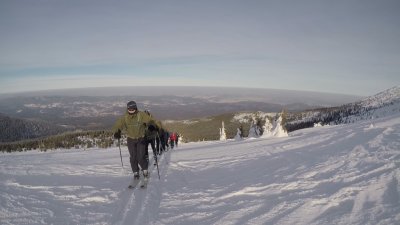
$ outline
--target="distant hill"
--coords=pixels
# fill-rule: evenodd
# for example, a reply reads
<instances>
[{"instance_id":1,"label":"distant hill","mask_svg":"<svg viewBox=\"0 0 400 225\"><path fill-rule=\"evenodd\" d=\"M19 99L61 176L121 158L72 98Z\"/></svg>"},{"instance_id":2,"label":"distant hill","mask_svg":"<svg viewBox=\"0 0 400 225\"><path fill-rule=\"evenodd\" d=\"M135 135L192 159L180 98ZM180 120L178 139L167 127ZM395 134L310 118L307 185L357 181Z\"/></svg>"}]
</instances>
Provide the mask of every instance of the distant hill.
<instances>
[{"instance_id":1,"label":"distant hill","mask_svg":"<svg viewBox=\"0 0 400 225\"><path fill-rule=\"evenodd\" d=\"M352 123L361 120L367 120L394 115L400 115L400 87L395 87L369 97L365 98L355 102L335 107L328 107L309 110L298 112L286 112L286 122L283 126L290 132L296 130L315 126L315 124L324 125L331 125L348 123ZM184 141L188 141L192 142L206 140L219 140L219 129L224 121L227 138L233 138L236 134L238 127L242 126L245 138L248 134L250 126L254 120L261 128L268 119L272 125L280 111L268 112L248 110L239 110L235 112L219 114L215 116L201 117L183 120L163 120L164 127L168 130L180 133ZM65 131L67 129L49 123L37 122L31 120L11 118L0 114L1 116L0 124L2 141L9 141L22 140L50 135ZM77 132L67 135L64 134L47 138L45 142L40 148L63 146L82 146L87 149L91 146L109 146L112 141L112 135L108 129L94 132ZM91 108L88 102L81 101L74 104L87 104L88 107L80 107L70 109L66 106L67 111L63 112L58 104L45 104L27 105L34 109L42 109L36 111L37 113L49 111L61 115L68 115L68 113L78 113L94 113L92 119L100 120L105 117L94 117L98 113L107 113L107 111L93 110L100 105L96 104ZM19 143L15 143L11 145L3 146L3 150L22 149L32 149L32 146L39 146L34 140L23 144ZM99 109L112 109L112 107L121 107L123 106L103 104ZM82 121L82 117L66 117L65 120L71 120ZM70 139L74 143L64 143ZM40 101L48 101L45 97ZM97 138L100 134L101 138ZM184 101L189 101L189 98Z\"/></svg>"},{"instance_id":2,"label":"distant hill","mask_svg":"<svg viewBox=\"0 0 400 225\"><path fill-rule=\"evenodd\" d=\"M0 142L10 142L22 140L42 137L57 134L66 131L67 129L60 126L57 126L49 123L30 120L24 119L18 119L9 117L3 114L0 114Z\"/></svg>"},{"instance_id":3,"label":"distant hill","mask_svg":"<svg viewBox=\"0 0 400 225\"><path fill-rule=\"evenodd\" d=\"M24 119L36 119L54 124L73 127L74 129L91 130L109 129L113 124L118 116L122 115L126 108L126 103L131 100L135 100L141 110L148 109L159 120L180 120L204 117L247 111L280 112L283 108L291 112L299 112L309 109L339 105L357 100L362 97L335 94L268 89L193 87L115 87L113 88L95 88L49 91L23 93L11 95L1 95L0 100L0 112L10 117Z\"/></svg>"},{"instance_id":4,"label":"distant hill","mask_svg":"<svg viewBox=\"0 0 400 225\"><path fill-rule=\"evenodd\" d=\"M66 126L74 130L109 130L118 116L124 113L127 101L134 98L138 103L140 109L148 108L157 119L163 120L167 128L171 131L176 131L182 134L187 141L210 140L215 140L219 138L219 129L223 120L224 122L228 138L233 138L239 126L243 126L245 136L246 136L251 122L256 121L262 126L268 118L272 122L277 114L283 109L287 110L287 122L284 127L290 132L296 130L313 126L317 123L323 125L348 123L363 119L370 119L394 113L399 112L400 87L395 87L377 94L354 102L331 107L317 107L301 103L291 103L287 100L285 104L268 103L264 101L247 100L243 95L247 90L238 95L223 95L217 96L205 95L187 96L164 95L156 96L63 96L17 96L0 99L0 108L7 116L3 114L0 122L1 134L1 141L15 141L57 134L64 131ZM49 121L48 123L36 121ZM253 98L258 93L253 93ZM209 89L215 92L217 89Z\"/></svg>"},{"instance_id":5,"label":"distant hill","mask_svg":"<svg viewBox=\"0 0 400 225\"><path fill-rule=\"evenodd\" d=\"M19 97L45 97L52 96L75 97L80 97L84 96L91 97L99 97L128 96L132 100L137 100L137 97L145 96L149 97L170 96L176 96L191 99L205 100L210 102L223 103L241 102L250 101L284 105L301 103L310 106L335 106L340 105L358 100L363 96L358 96L342 94L305 91L259 88L218 87L181 86L126 86L124 87L106 87L88 88L66 89L28 92L9 94L4 94L0 96L0 100L5 99L9 99Z\"/></svg>"}]
</instances>

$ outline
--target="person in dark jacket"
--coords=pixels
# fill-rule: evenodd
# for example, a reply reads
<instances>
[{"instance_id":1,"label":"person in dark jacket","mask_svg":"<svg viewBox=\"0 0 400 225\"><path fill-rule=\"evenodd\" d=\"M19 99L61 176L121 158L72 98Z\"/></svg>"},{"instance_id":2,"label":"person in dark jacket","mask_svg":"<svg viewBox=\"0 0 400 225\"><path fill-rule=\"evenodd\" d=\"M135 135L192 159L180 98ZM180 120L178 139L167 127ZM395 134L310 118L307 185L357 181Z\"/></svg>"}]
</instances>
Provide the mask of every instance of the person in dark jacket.
<instances>
[{"instance_id":1,"label":"person in dark jacket","mask_svg":"<svg viewBox=\"0 0 400 225\"><path fill-rule=\"evenodd\" d=\"M139 179L139 165L142 170L143 176L147 178L148 174L148 162L145 155L147 142L145 136L147 130L157 129L157 126L155 120L145 112L139 111L137 107L136 102L132 101L127 103L127 109L124 115L117 120L112 129L114 133L114 138L119 139L121 138L121 132L125 133L127 137L127 141L130 158L130 162L133 174L134 174L134 179Z\"/></svg>"},{"instance_id":2,"label":"person in dark jacket","mask_svg":"<svg viewBox=\"0 0 400 225\"><path fill-rule=\"evenodd\" d=\"M156 140L159 135L159 128L161 128L161 123L157 121L155 121L155 122L157 126L153 128L154 127L152 127L146 131L145 135L147 142L146 146L146 150L147 160L148 158L148 146L150 143L153 152L154 162L155 164L156 162L159 150L159 143L156 147ZM149 111L145 109L145 113L151 117L152 118L153 118Z\"/></svg>"},{"instance_id":3,"label":"person in dark jacket","mask_svg":"<svg viewBox=\"0 0 400 225\"><path fill-rule=\"evenodd\" d=\"M168 151L169 149L169 142L170 134L166 129L164 132L163 140L165 145L164 147L164 151Z\"/></svg>"},{"instance_id":4,"label":"person in dark jacket","mask_svg":"<svg viewBox=\"0 0 400 225\"><path fill-rule=\"evenodd\" d=\"M160 150L159 155L163 154L166 150L166 146L165 131L166 133L165 129L161 128L159 134L160 135L156 138L158 139L160 144L159 150L159 152Z\"/></svg>"}]
</instances>

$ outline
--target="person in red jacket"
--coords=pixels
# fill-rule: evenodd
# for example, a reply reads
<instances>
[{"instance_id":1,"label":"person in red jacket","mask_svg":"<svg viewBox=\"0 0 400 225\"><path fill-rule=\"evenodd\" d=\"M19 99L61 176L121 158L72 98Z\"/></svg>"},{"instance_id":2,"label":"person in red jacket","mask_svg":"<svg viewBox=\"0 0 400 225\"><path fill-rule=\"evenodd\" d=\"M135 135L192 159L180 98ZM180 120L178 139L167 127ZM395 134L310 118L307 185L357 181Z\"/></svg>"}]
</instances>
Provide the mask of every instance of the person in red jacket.
<instances>
[{"instance_id":1,"label":"person in red jacket","mask_svg":"<svg viewBox=\"0 0 400 225\"><path fill-rule=\"evenodd\" d=\"M177 136L175 132L172 132L170 135L170 145L172 150L174 147L175 142L177 138Z\"/></svg>"},{"instance_id":2,"label":"person in red jacket","mask_svg":"<svg viewBox=\"0 0 400 225\"><path fill-rule=\"evenodd\" d=\"M180 135L177 133L176 132L175 146L178 147L178 143Z\"/></svg>"}]
</instances>

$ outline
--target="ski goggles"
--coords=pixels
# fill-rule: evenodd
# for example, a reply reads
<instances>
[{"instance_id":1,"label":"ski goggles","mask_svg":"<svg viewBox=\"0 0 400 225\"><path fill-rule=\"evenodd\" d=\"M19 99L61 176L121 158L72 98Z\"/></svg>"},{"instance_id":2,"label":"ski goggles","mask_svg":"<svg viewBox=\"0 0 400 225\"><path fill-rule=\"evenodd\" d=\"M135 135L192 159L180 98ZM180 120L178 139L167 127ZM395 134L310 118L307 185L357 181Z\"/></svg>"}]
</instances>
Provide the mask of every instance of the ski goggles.
<instances>
[{"instance_id":1,"label":"ski goggles","mask_svg":"<svg viewBox=\"0 0 400 225\"><path fill-rule=\"evenodd\" d=\"M127 111L128 109L128 113L132 114L136 112L136 109L132 108L128 108Z\"/></svg>"}]
</instances>

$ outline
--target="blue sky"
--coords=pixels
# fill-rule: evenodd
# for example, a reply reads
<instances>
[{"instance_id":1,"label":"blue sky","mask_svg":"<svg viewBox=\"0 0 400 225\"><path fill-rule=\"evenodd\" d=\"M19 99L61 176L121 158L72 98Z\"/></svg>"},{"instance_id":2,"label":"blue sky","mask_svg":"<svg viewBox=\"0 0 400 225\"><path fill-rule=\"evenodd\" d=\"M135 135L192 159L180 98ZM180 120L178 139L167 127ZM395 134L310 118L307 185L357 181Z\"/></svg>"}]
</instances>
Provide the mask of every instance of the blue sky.
<instances>
[{"instance_id":1,"label":"blue sky","mask_svg":"<svg viewBox=\"0 0 400 225\"><path fill-rule=\"evenodd\" d=\"M0 0L0 93L64 88L139 85L218 86L268 88L327 92L360 95L370 95L400 84L400 0L339 0L335 1L315 0L294 1L280 0L251 0L247 1L231 0L204 0L200 1L176 0L163 1L59 0Z\"/></svg>"}]
</instances>

